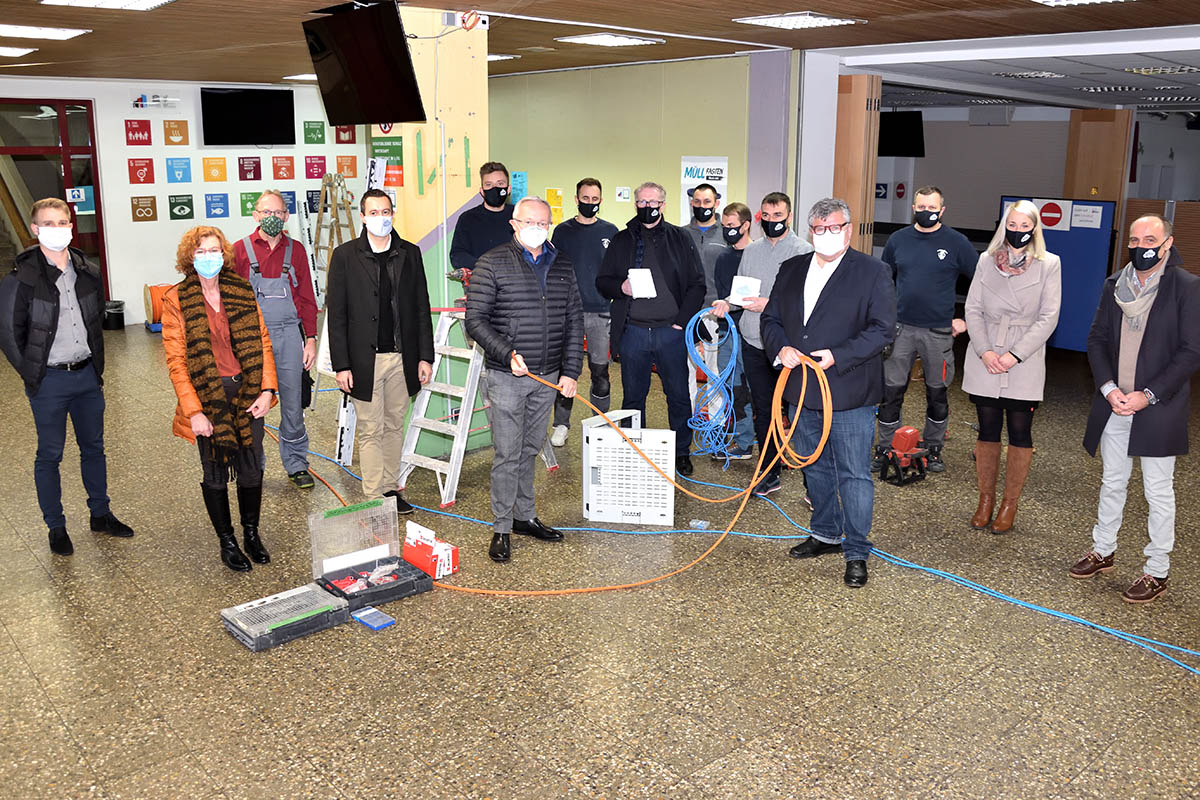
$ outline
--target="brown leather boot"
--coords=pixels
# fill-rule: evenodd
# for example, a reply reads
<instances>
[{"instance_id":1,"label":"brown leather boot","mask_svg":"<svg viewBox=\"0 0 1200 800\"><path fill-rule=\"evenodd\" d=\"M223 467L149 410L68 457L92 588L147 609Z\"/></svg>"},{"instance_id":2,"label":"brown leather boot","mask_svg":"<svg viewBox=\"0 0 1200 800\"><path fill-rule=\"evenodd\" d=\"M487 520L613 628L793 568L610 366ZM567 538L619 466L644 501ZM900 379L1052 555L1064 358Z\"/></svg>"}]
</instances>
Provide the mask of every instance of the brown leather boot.
<instances>
[{"instance_id":1,"label":"brown leather boot","mask_svg":"<svg viewBox=\"0 0 1200 800\"><path fill-rule=\"evenodd\" d=\"M1031 465L1033 454L1033 448L1014 447L1009 445L1006 463L1005 486L1002 502L991 527L992 533L1001 534L1011 530L1017 510L1018 500L1021 494Z\"/></svg>"},{"instance_id":2,"label":"brown leather boot","mask_svg":"<svg viewBox=\"0 0 1200 800\"><path fill-rule=\"evenodd\" d=\"M997 478L1001 452L1001 443L977 441L975 448L975 461L979 491L979 503L976 511L970 522L971 527L978 530L986 529L991 522L994 510Z\"/></svg>"}]
</instances>

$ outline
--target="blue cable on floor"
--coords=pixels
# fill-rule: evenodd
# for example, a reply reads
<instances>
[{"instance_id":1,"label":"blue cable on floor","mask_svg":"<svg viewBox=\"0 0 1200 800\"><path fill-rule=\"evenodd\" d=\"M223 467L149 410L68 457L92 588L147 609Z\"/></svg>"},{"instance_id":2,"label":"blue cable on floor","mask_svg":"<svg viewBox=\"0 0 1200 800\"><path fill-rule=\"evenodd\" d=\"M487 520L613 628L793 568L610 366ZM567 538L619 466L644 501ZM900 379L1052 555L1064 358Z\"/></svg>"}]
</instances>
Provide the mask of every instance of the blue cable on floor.
<instances>
[{"instance_id":1,"label":"blue cable on floor","mask_svg":"<svg viewBox=\"0 0 1200 800\"><path fill-rule=\"evenodd\" d=\"M1200 670L1157 648L1161 648L1200 658L1200 652L1116 629L1075 615L1024 601L972 581L954 573L914 563L876 548L871 551L886 563L944 579L962 588L1045 615L1092 629L1141 648L1170 662L1199 677ZM611 533L629 535L659 535L683 533L716 533L707 529L690 529L639 531L580 527L561 529L566 531ZM804 536L777 536L730 531L730 535L761 539L785 539L808 538L812 531L796 523L772 500L762 497L779 511L792 526L803 532ZM413 505L425 512L489 526L486 521L454 513ZM354 479L362 481L360 477L331 457L309 449L310 454L335 464ZM684 478L693 483L731 491L739 491L736 487ZM265 425L272 430L278 430L277 426Z\"/></svg>"},{"instance_id":2,"label":"blue cable on floor","mask_svg":"<svg viewBox=\"0 0 1200 800\"><path fill-rule=\"evenodd\" d=\"M731 343L731 355L724 368L715 375L710 369L696 345L696 328L700 321L712 312L708 309L701 309L689 321L685 329L685 345L690 358L702 371L707 379L703 390L699 392L695 402L695 412L689 419L687 425L695 432L694 443L698 445L692 452L695 456L710 454L724 457L724 468L728 468L730 462L728 451L733 419L733 391L731 383L741 348L740 337L733 319L727 314L724 318L729 325L714 343L718 346L728 339ZM719 403L715 416L710 417L704 411Z\"/></svg>"}]
</instances>

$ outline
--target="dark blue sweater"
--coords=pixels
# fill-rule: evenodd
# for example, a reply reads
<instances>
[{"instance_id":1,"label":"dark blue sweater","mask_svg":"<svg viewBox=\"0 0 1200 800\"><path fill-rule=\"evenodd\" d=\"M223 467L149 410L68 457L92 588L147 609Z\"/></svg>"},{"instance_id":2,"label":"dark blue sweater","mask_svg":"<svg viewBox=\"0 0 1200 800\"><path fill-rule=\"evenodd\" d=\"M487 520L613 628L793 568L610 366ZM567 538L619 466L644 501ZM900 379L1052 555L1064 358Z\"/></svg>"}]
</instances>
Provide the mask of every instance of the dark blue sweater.
<instances>
[{"instance_id":1,"label":"dark blue sweater","mask_svg":"<svg viewBox=\"0 0 1200 800\"><path fill-rule=\"evenodd\" d=\"M923 233L910 225L890 235L883 252L882 260L892 267L896 282L898 322L916 327L941 329L950 327L955 308L955 288L959 274L972 279L979 255L963 234L945 225L932 233Z\"/></svg>"}]
</instances>

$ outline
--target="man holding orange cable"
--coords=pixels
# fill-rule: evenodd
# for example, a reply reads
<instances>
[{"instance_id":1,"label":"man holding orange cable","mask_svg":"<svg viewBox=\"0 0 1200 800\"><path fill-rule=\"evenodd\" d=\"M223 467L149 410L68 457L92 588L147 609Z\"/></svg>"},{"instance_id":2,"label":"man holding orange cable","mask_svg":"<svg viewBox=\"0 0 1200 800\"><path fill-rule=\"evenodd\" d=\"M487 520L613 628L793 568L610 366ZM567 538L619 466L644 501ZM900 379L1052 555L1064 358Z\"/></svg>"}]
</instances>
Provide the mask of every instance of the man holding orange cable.
<instances>
[{"instance_id":1,"label":"man holding orange cable","mask_svg":"<svg viewBox=\"0 0 1200 800\"><path fill-rule=\"evenodd\" d=\"M867 562L872 546L868 536L872 522L874 486L870 469L870 450L875 424L874 406L882 400L883 349L893 340L897 312L890 268L882 261L850 248L852 229L850 207L838 198L819 200L808 213L808 225L815 251L788 259L781 266L760 323L766 356L793 370L783 393L797 419L793 445L803 456L819 448L823 436L825 401L816 380L809 379L802 395L802 354L815 361L827 378L833 419L824 447L816 461L804 468L814 509L811 521L812 536L789 551L793 558L810 558L841 550L846 563L844 582L851 588L863 587L868 581Z\"/></svg>"}]
</instances>

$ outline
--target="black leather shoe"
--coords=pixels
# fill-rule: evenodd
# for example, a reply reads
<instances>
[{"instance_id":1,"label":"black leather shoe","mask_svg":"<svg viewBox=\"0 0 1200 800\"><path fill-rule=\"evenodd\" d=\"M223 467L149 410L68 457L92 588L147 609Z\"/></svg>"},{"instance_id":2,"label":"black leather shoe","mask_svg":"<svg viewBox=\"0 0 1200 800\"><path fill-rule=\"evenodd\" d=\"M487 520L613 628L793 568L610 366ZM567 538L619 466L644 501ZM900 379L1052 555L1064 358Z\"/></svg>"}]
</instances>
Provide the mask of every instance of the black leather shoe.
<instances>
[{"instance_id":1,"label":"black leather shoe","mask_svg":"<svg viewBox=\"0 0 1200 800\"><path fill-rule=\"evenodd\" d=\"M529 521L513 520L512 533L532 536L540 540L553 542L562 541L564 537L562 532L541 523L536 517Z\"/></svg>"},{"instance_id":2,"label":"black leather shoe","mask_svg":"<svg viewBox=\"0 0 1200 800\"><path fill-rule=\"evenodd\" d=\"M510 539L510 535L506 533L494 533L492 541L489 550L489 557L494 561L498 563L505 563L509 561L511 556Z\"/></svg>"},{"instance_id":3,"label":"black leather shoe","mask_svg":"<svg viewBox=\"0 0 1200 800\"><path fill-rule=\"evenodd\" d=\"M690 477L694 471L693 465L689 455L684 455L676 457L676 472L680 475L686 477Z\"/></svg>"},{"instance_id":4,"label":"black leather shoe","mask_svg":"<svg viewBox=\"0 0 1200 800\"><path fill-rule=\"evenodd\" d=\"M59 555L66 556L72 555L74 551L72 543L65 527L58 527L49 530L49 545L52 552Z\"/></svg>"},{"instance_id":5,"label":"black leather shoe","mask_svg":"<svg viewBox=\"0 0 1200 800\"><path fill-rule=\"evenodd\" d=\"M383 496L394 496L396 499L397 513L401 515L406 515L414 513L414 507L406 501L398 490L385 491Z\"/></svg>"},{"instance_id":6,"label":"black leather shoe","mask_svg":"<svg viewBox=\"0 0 1200 800\"><path fill-rule=\"evenodd\" d=\"M851 560L846 562L846 567L844 577L844 582L848 587L855 588L860 588L865 586L868 581L868 572L865 560Z\"/></svg>"},{"instance_id":7,"label":"black leather shoe","mask_svg":"<svg viewBox=\"0 0 1200 800\"><path fill-rule=\"evenodd\" d=\"M90 517L90 527L93 532L105 533L111 536L122 538L134 537L134 532L130 527L119 520L111 512L104 516L98 517L94 516Z\"/></svg>"},{"instance_id":8,"label":"black leather shoe","mask_svg":"<svg viewBox=\"0 0 1200 800\"><path fill-rule=\"evenodd\" d=\"M814 536L807 539L789 550L789 556L796 558L811 558L830 553L841 551L841 544L829 544L816 539Z\"/></svg>"}]
</instances>

